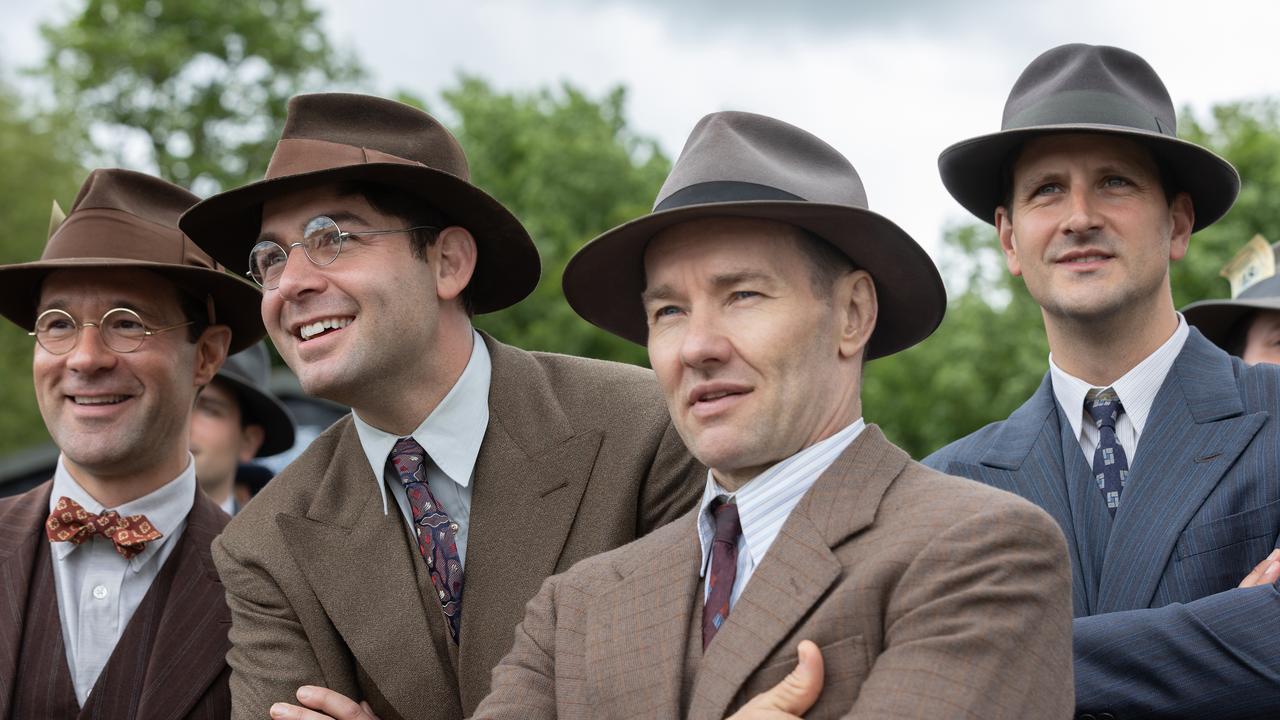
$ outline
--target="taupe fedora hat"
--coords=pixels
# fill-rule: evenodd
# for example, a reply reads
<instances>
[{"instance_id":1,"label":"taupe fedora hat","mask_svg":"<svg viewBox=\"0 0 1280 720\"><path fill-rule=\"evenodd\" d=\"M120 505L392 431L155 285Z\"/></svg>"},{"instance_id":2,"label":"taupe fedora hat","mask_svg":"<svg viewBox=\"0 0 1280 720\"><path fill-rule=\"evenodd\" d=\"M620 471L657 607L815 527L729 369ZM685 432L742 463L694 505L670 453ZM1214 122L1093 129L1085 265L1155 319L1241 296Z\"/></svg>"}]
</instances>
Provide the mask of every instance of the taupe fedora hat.
<instances>
[{"instance_id":1,"label":"taupe fedora hat","mask_svg":"<svg viewBox=\"0 0 1280 720\"><path fill-rule=\"evenodd\" d=\"M562 284L569 304L587 321L642 346L647 340L647 325L641 298L645 283L642 259L649 240L665 228L694 219L719 216L755 218L785 222L811 232L845 253L856 266L867 271L874 280L879 301L879 316L867 349L867 358L881 357L904 349L927 337L940 324L946 305L945 290L932 260L904 230L869 208L861 178L846 158L821 139L793 125L765 116L743 112L720 112L707 115L696 125L656 199L652 213L605 232L586 245L568 262Z\"/></svg>"},{"instance_id":2,"label":"taupe fedora hat","mask_svg":"<svg viewBox=\"0 0 1280 720\"><path fill-rule=\"evenodd\" d=\"M62 269L101 269L140 268L167 277L181 291L202 302L212 299L212 323L228 325L232 330L231 353L255 344L265 333L260 314L261 293L254 284L229 274L178 229L178 217L199 198L182 188L146 174L120 169L96 169L88 175L64 220L56 209L47 243L39 261L0 266L0 314L29 331L33 330L41 286L47 274Z\"/></svg>"},{"instance_id":3,"label":"taupe fedora hat","mask_svg":"<svg viewBox=\"0 0 1280 720\"><path fill-rule=\"evenodd\" d=\"M269 391L270 363L265 343L259 342L242 351L229 356L216 375L217 379L232 388L240 401L242 417L245 423L261 425L264 429L264 442L255 456L260 457L276 454L290 449L294 445L296 425L290 410Z\"/></svg>"},{"instance_id":4,"label":"taupe fedora hat","mask_svg":"<svg viewBox=\"0 0 1280 720\"><path fill-rule=\"evenodd\" d=\"M1130 51L1108 46L1070 44L1052 48L1032 61L1016 81L1005 104L1000 131L959 142L942 151L938 162L944 186L960 204L983 221L994 223L995 208L1003 204L1008 163L1020 144L1039 135L1069 133L1102 133L1130 138L1147 146L1156 157L1176 189L1190 194L1196 215L1193 230L1200 230L1222 217L1232 205L1240 188L1239 175L1230 163L1207 149L1176 137L1176 113L1164 84L1146 61Z\"/></svg>"},{"instance_id":5,"label":"taupe fedora hat","mask_svg":"<svg viewBox=\"0 0 1280 720\"><path fill-rule=\"evenodd\" d=\"M1202 300L1187 305L1182 311L1188 324L1196 327L1212 342L1226 350L1238 324L1246 317L1259 310L1269 310L1280 311L1280 252L1280 242L1270 245L1271 261L1264 270L1263 263L1255 263L1253 268L1244 268L1243 276L1239 281L1233 281L1233 295L1232 299ZM1236 282L1240 285L1237 290Z\"/></svg>"},{"instance_id":6,"label":"taupe fedora hat","mask_svg":"<svg viewBox=\"0 0 1280 720\"><path fill-rule=\"evenodd\" d=\"M263 201L292 191L343 181L367 181L393 186L418 196L449 223L466 227L477 240L478 262L468 290L476 313L506 308L524 298L536 287L540 274L540 259L530 236L515 216L491 196L470 183L468 163L458 141L432 116L408 105L375 96L339 93L295 95L289 102L284 129L262 181L217 194L194 206L182 218L179 226L210 254L228 267L247 270L249 253L259 236Z\"/></svg>"}]
</instances>

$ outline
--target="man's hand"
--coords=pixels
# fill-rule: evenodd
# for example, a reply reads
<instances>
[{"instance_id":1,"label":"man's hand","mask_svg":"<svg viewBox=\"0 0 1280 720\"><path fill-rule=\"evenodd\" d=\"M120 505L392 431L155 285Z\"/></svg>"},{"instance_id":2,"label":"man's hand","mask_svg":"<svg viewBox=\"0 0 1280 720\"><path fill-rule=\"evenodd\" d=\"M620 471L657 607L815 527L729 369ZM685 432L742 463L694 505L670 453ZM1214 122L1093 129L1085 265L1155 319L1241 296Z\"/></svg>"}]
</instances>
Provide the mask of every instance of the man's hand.
<instances>
[{"instance_id":1,"label":"man's hand","mask_svg":"<svg viewBox=\"0 0 1280 720\"><path fill-rule=\"evenodd\" d=\"M301 707L285 703L275 703L270 709L270 715L273 720L379 720L366 702L357 703L343 695L327 688L312 686L302 686L296 692L297 700L306 707Z\"/></svg>"},{"instance_id":2,"label":"man's hand","mask_svg":"<svg viewBox=\"0 0 1280 720\"><path fill-rule=\"evenodd\" d=\"M824 668L821 652L813 642L806 640L798 645L798 661L795 669L777 685L753 698L728 720L797 720L817 702L823 686Z\"/></svg>"},{"instance_id":3,"label":"man's hand","mask_svg":"<svg viewBox=\"0 0 1280 720\"><path fill-rule=\"evenodd\" d=\"M1253 569L1239 584L1239 588L1245 588L1274 583L1280 578L1280 548L1277 548Z\"/></svg>"}]
</instances>

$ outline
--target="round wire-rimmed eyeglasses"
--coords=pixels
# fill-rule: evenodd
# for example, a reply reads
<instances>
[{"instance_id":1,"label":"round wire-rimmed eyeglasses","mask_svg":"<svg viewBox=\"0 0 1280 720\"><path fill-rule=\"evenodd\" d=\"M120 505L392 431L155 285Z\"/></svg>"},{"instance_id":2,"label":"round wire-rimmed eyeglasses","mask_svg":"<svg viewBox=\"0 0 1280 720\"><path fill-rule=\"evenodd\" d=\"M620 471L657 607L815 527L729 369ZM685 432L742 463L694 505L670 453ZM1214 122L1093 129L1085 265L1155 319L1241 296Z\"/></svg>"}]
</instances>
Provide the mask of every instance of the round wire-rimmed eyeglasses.
<instances>
[{"instance_id":1,"label":"round wire-rimmed eyeglasses","mask_svg":"<svg viewBox=\"0 0 1280 720\"><path fill-rule=\"evenodd\" d=\"M302 240L283 246L271 240L260 241L251 249L249 259L249 271L245 274L266 290L277 289L288 260L289 252L295 247L301 247L308 260L315 265L323 267L333 263L340 254L344 240L355 237L401 233L419 230L439 230L435 227L423 225L397 229L361 230L350 232L341 231L334 220L326 216L318 216L305 223Z\"/></svg>"},{"instance_id":2,"label":"round wire-rimmed eyeglasses","mask_svg":"<svg viewBox=\"0 0 1280 720\"><path fill-rule=\"evenodd\" d=\"M110 349L118 353L130 353L136 351L148 337L192 325L194 320L160 328L149 328L134 310L122 307L107 310L98 322L77 322L73 316L61 309L47 309L37 317L34 331L29 332L46 352L56 355L66 354L77 346L81 333L83 327L97 327L103 343Z\"/></svg>"}]
</instances>

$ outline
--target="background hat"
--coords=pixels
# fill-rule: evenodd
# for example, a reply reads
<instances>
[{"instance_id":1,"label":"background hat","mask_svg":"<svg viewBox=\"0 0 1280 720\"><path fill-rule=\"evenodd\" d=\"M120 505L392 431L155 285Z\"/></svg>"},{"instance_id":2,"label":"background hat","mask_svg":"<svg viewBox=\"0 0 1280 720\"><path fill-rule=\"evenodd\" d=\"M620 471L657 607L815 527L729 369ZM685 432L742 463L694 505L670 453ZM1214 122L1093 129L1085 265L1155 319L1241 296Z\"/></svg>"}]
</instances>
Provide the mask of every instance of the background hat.
<instances>
[{"instance_id":1,"label":"background hat","mask_svg":"<svg viewBox=\"0 0 1280 720\"><path fill-rule=\"evenodd\" d=\"M61 269L102 269L137 268L151 271L170 279L179 290L200 301L213 297L214 323L228 325L232 331L230 352L241 350L258 341L265 333L260 314L261 293L255 285L228 273L177 228L178 217L199 198L182 188L146 174L120 169L97 169L89 174L64 220L56 209L48 240L40 261L0 266L0 314L29 331L33 330L41 285L48 273Z\"/></svg>"},{"instance_id":2,"label":"background hat","mask_svg":"<svg viewBox=\"0 0 1280 720\"><path fill-rule=\"evenodd\" d=\"M908 234L891 221L869 210L864 187L854 167L833 147L804 130L772 118L744 112L720 112L705 116L695 127L658 195L652 213L606 232L583 247L568 263L562 280L566 298L576 312L591 323L643 346L647 340L647 324L641 298L644 287L643 255L650 238L669 226L699 218L725 216L766 219L788 223L809 231L845 253L856 266L871 273L879 300L879 316L866 353L869 360L903 350L928 336L940 324L946 305L945 290L932 260Z\"/></svg>"},{"instance_id":3,"label":"background hat","mask_svg":"<svg viewBox=\"0 0 1280 720\"><path fill-rule=\"evenodd\" d=\"M283 452L293 447L295 436L295 422L288 408L269 391L270 366L268 352L264 343L258 342L247 349L228 357L215 378L230 386L235 392L240 402L241 415L244 423L261 425L264 429L264 441L256 456L261 457Z\"/></svg>"},{"instance_id":4,"label":"background hat","mask_svg":"<svg viewBox=\"0 0 1280 720\"><path fill-rule=\"evenodd\" d=\"M1223 269L1222 274L1230 280L1232 287L1232 299L1206 300L1191 303L1182 310L1188 324L1195 326L1212 342L1225 349L1237 324L1246 316L1258 310L1280 310L1280 252L1280 243L1268 245L1263 237L1257 234Z\"/></svg>"},{"instance_id":5,"label":"background hat","mask_svg":"<svg viewBox=\"0 0 1280 720\"><path fill-rule=\"evenodd\" d=\"M1176 137L1176 114L1166 88L1151 66L1136 54L1116 47L1072 44L1055 47L1033 60L1014 84L1004 108L1000 132L961 141L943 151L938 160L943 183L954 198L978 218L993 224L996 207L1003 205L1008 157L1024 142L1040 135L1082 132L1103 133L1131 138L1151 148L1176 190L1189 193L1196 213L1193 232L1213 223L1231 207L1239 190L1240 178L1232 165L1211 151Z\"/></svg>"},{"instance_id":6,"label":"background hat","mask_svg":"<svg viewBox=\"0 0 1280 720\"><path fill-rule=\"evenodd\" d=\"M284 128L263 180L213 196L191 208L182 218L179 226L218 261L237 270L247 269L249 252L259 239L263 201L297 190L341 181L367 181L396 187L421 197L427 207L443 215L449 223L469 229L478 246L477 266L468 288L476 313L506 308L524 298L537 286L541 265L535 245L518 219L496 200L469 182L469 167L459 143L439 122L421 110L387 99L358 94L326 93L295 96L290 100Z\"/></svg>"}]
</instances>

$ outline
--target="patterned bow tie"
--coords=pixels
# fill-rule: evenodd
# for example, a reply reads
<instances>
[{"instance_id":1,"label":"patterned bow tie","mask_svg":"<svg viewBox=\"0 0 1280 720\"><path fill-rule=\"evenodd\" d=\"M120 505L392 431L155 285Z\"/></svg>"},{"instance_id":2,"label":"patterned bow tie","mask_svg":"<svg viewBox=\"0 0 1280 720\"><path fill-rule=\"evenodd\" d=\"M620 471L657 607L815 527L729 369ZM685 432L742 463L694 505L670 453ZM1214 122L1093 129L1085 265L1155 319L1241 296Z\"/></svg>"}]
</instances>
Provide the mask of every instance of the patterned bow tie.
<instances>
[{"instance_id":1,"label":"patterned bow tie","mask_svg":"<svg viewBox=\"0 0 1280 720\"><path fill-rule=\"evenodd\" d=\"M55 508L48 518L45 525L48 538L53 542L68 542L79 545L97 534L109 539L114 545L118 553L126 559L131 559L144 549L147 542L164 537L143 514L123 517L113 510L95 514L86 510L74 500L64 496L60 497Z\"/></svg>"}]
</instances>

